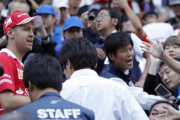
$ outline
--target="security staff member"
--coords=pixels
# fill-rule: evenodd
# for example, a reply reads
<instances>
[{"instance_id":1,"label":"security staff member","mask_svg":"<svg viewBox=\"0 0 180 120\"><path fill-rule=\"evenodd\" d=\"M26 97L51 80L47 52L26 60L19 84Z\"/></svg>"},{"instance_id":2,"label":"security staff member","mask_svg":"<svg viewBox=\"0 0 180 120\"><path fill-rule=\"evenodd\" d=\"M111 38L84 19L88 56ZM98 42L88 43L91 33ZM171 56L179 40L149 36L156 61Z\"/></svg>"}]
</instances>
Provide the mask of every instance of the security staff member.
<instances>
[{"instance_id":1,"label":"security staff member","mask_svg":"<svg viewBox=\"0 0 180 120\"><path fill-rule=\"evenodd\" d=\"M29 95L32 103L29 104L22 107L15 111L16 112L24 112L28 113L34 117L36 119L52 119L61 120L65 119L72 120L94 120L94 114L92 111L78 105L70 102L63 99L59 94L62 88L63 76L61 67L57 59L52 57L48 55L41 55L39 54L34 56L25 64L24 71L23 81L25 86L29 91Z\"/></svg>"}]
</instances>

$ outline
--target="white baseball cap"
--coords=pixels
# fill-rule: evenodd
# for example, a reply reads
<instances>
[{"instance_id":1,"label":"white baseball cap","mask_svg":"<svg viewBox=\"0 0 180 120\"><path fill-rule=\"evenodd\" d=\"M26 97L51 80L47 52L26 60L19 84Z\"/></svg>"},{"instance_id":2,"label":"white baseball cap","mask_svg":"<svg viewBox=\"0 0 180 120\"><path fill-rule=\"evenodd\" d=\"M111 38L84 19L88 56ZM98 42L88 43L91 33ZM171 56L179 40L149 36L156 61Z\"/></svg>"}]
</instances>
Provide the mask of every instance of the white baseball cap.
<instances>
[{"instance_id":1,"label":"white baseball cap","mask_svg":"<svg viewBox=\"0 0 180 120\"><path fill-rule=\"evenodd\" d=\"M57 8L66 7L64 8L69 8L68 0L53 0L52 5L53 7Z\"/></svg>"}]
</instances>

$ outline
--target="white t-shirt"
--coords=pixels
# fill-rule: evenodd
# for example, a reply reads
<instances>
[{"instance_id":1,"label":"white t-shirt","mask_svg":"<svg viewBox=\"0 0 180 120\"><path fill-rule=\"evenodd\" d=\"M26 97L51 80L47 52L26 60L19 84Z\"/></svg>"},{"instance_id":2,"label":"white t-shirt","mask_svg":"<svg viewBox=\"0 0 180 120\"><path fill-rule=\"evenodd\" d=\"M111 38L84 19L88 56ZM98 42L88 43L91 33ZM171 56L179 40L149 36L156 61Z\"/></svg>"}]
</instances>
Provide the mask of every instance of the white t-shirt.
<instances>
[{"instance_id":1,"label":"white t-shirt","mask_svg":"<svg viewBox=\"0 0 180 120\"><path fill-rule=\"evenodd\" d=\"M170 24L166 23L150 23L148 24L144 26L143 25L143 29L147 35L151 40L156 41L157 38L160 42L165 42L166 39L171 36L174 35L174 30L172 26Z\"/></svg>"},{"instance_id":2,"label":"white t-shirt","mask_svg":"<svg viewBox=\"0 0 180 120\"><path fill-rule=\"evenodd\" d=\"M174 35L178 36L180 31L180 29L175 29L174 31Z\"/></svg>"},{"instance_id":3,"label":"white t-shirt","mask_svg":"<svg viewBox=\"0 0 180 120\"><path fill-rule=\"evenodd\" d=\"M96 72L90 69L80 69L82 70L75 71L68 80L64 83L63 84L63 88L61 92L61 94L62 98L80 105L87 108L91 110L95 113L95 120L149 120L148 118L141 107L138 103L133 96L123 84L118 84L112 80L111 80L104 78L98 76Z\"/></svg>"}]
</instances>

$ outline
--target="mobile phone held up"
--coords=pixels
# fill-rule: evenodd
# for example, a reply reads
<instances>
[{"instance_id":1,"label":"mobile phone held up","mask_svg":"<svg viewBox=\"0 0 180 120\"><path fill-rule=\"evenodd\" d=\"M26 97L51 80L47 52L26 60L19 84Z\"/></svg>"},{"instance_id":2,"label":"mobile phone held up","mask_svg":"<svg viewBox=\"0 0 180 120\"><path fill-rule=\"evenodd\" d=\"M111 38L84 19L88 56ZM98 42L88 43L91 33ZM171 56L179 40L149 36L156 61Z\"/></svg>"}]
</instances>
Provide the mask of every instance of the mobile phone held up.
<instances>
[{"instance_id":1,"label":"mobile phone held up","mask_svg":"<svg viewBox=\"0 0 180 120\"><path fill-rule=\"evenodd\" d=\"M160 84L155 88L155 92L159 95L162 96L171 95L171 92L165 87L161 84Z\"/></svg>"}]
</instances>

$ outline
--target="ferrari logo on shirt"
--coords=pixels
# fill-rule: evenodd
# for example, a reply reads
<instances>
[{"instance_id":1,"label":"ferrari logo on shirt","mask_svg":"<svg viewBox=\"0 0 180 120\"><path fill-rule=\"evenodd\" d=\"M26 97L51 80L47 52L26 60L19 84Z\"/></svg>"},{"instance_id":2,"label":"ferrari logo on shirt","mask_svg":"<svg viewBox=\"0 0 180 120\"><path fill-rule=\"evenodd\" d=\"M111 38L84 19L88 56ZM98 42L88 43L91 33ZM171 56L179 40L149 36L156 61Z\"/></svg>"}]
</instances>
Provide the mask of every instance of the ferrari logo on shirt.
<instances>
[{"instance_id":1,"label":"ferrari logo on shirt","mask_svg":"<svg viewBox=\"0 0 180 120\"><path fill-rule=\"evenodd\" d=\"M16 89L16 93L19 94L23 94L24 93L21 88L21 86L17 91Z\"/></svg>"},{"instance_id":2,"label":"ferrari logo on shirt","mask_svg":"<svg viewBox=\"0 0 180 120\"><path fill-rule=\"evenodd\" d=\"M19 79L23 79L23 71L19 69L17 69L18 73L18 77Z\"/></svg>"}]
</instances>

